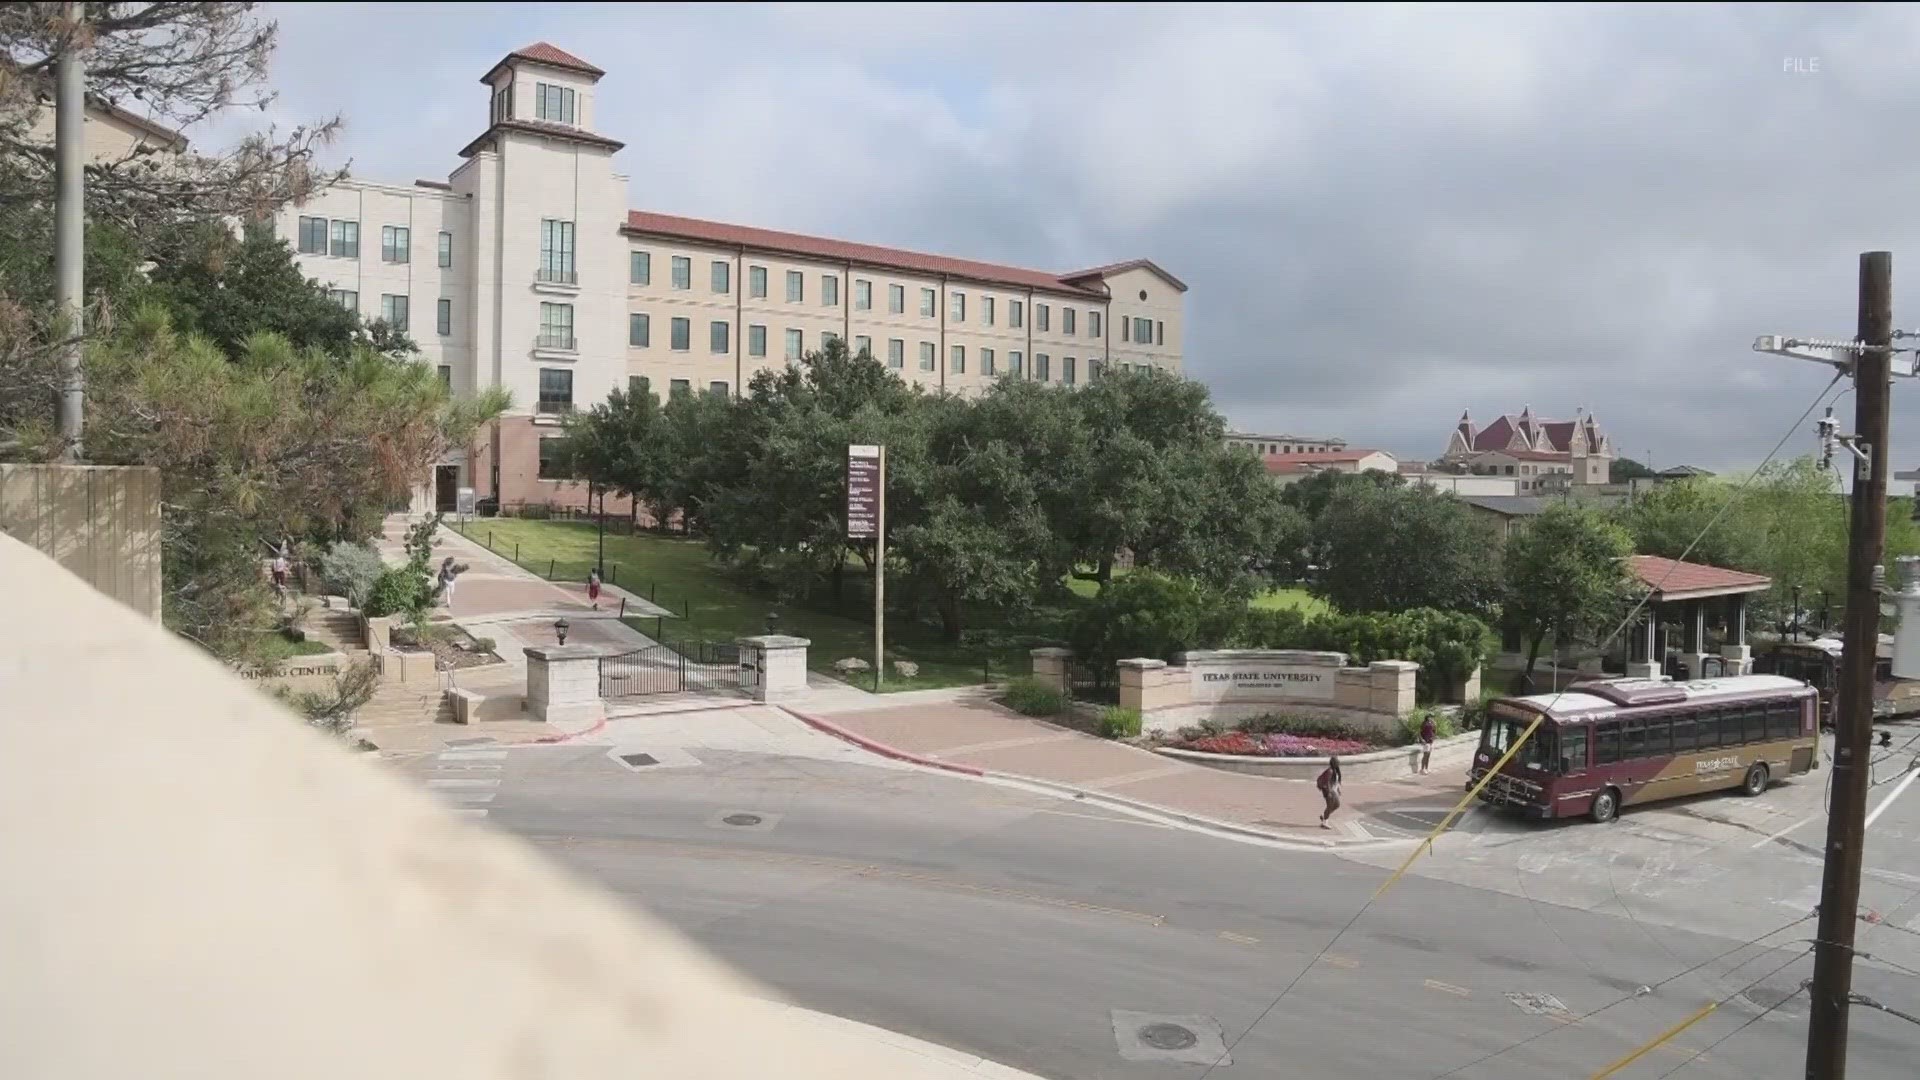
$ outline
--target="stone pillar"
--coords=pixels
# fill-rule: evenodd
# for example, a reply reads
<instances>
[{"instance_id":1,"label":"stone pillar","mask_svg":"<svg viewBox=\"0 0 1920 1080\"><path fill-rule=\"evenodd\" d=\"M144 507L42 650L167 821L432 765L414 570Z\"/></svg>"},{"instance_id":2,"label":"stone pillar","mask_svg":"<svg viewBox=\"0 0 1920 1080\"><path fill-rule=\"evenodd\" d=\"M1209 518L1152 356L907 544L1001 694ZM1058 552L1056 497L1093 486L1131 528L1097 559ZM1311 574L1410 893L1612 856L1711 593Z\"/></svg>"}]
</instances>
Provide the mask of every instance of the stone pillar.
<instances>
[{"instance_id":1,"label":"stone pillar","mask_svg":"<svg viewBox=\"0 0 1920 1080\"><path fill-rule=\"evenodd\" d=\"M592 646L537 646L524 648L528 665L526 703L528 711L537 719L548 722L593 722L605 718L605 707L600 694L599 661L603 653Z\"/></svg>"},{"instance_id":2,"label":"stone pillar","mask_svg":"<svg viewBox=\"0 0 1920 1080\"><path fill-rule=\"evenodd\" d=\"M1147 696L1145 684L1148 672L1156 672L1167 668L1165 662L1157 659L1136 658L1118 660L1119 705L1123 708L1136 710L1144 714L1148 709L1146 700Z\"/></svg>"},{"instance_id":3,"label":"stone pillar","mask_svg":"<svg viewBox=\"0 0 1920 1080\"><path fill-rule=\"evenodd\" d=\"M1071 695L1070 677L1068 667L1073 655L1071 650L1053 647L1034 648L1030 652L1033 676L1042 683L1056 689L1064 695Z\"/></svg>"},{"instance_id":4,"label":"stone pillar","mask_svg":"<svg viewBox=\"0 0 1920 1080\"><path fill-rule=\"evenodd\" d=\"M752 682L754 700L762 702L776 702L787 701L804 696L807 691L807 652L811 640L787 635L763 635L736 639L741 651L740 663L743 667L752 666L755 670Z\"/></svg>"},{"instance_id":5,"label":"stone pillar","mask_svg":"<svg viewBox=\"0 0 1920 1080\"><path fill-rule=\"evenodd\" d=\"M1747 596L1743 595L1735 595L1733 602L1733 612L1730 629L1731 645L1746 647L1746 635Z\"/></svg>"},{"instance_id":6,"label":"stone pillar","mask_svg":"<svg viewBox=\"0 0 1920 1080\"><path fill-rule=\"evenodd\" d=\"M1480 666L1476 666L1463 681L1459 688L1459 699L1461 703L1470 704L1478 702L1482 689L1482 670Z\"/></svg>"},{"instance_id":7,"label":"stone pillar","mask_svg":"<svg viewBox=\"0 0 1920 1080\"><path fill-rule=\"evenodd\" d=\"M1626 674L1628 678L1652 680L1658 680L1662 678L1660 665L1651 661L1644 662L1631 662L1626 665Z\"/></svg>"},{"instance_id":8,"label":"stone pillar","mask_svg":"<svg viewBox=\"0 0 1920 1080\"><path fill-rule=\"evenodd\" d=\"M1659 655L1658 634L1658 614L1656 605L1650 603L1647 607L1644 641L1645 651L1641 659L1652 666L1656 675L1664 665L1664 658Z\"/></svg>"},{"instance_id":9,"label":"stone pillar","mask_svg":"<svg viewBox=\"0 0 1920 1080\"><path fill-rule=\"evenodd\" d=\"M1388 715L1402 716L1416 707L1416 683L1419 664L1410 661L1385 660L1372 662L1367 669L1369 688L1369 711Z\"/></svg>"},{"instance_id":10,"label":"stone pillar","mask_svg":"<svg viewBox=\"0 0 1920 1080\"><path fill-rule=\"evenodd\" d=\"M1743 675L1750 674L1752 670L1751 648L1744 644L1730 644L1722 646L1721 655L1725 660L1725 674L1730 675Z\"/></svg>"},{"instance_id":11,"label":"stone pillar","mask_svg":"<svg viewBox=\"0 0 1920 1080\"><path fill-rule=\"evenodd\" d=\"M1686 669L1687 678L1700 679L1706 676L1705 663L1710 654L1705 647L1705 601L1697 600L1687 604L1688 617L1684 625L1685 650L1681 657Z\"/></svg>"}]
</instances>

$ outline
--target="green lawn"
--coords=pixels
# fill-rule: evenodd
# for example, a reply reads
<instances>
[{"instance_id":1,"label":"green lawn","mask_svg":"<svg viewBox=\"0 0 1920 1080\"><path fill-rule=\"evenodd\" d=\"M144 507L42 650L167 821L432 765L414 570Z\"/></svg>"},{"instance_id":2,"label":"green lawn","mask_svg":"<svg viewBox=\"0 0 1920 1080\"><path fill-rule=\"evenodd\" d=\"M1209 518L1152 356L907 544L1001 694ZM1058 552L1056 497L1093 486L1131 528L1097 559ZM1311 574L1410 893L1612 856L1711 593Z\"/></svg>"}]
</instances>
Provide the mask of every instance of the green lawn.
<instances>
[{"instance_id":1,"label":"green lawn","mask_svg":"<svg viewBox=\"0 0 1920 1080\"><path fill-rule=\"evenodd\" d=\"M1323 614L1330 610L1329 605L1322 599L1314 596L1303 588L1290 587L1269 590L1254 598L1250 605L1256 609L1271 610L1296 609L1308 616Z\"/></svg>"},{"instance_id":2,"label":"green lawn","mask_svg":"<svg viewBox=\"0 0 1920 1080\"><path fill-rule=\"evenodd\" d=\"M654 601L680 617L661 620L657 631L667 639L730 642L736 637L764 633L769 612L779 611L779 631L810 639L809 667L831 674L833 662L849 656L872 662L871 590L862 573L848 573L846 593L838 605L826 600L784 604L747 586L710 558L704 542L646 534L605 536L608 581ZM1025 645L1015 640L1026 628L1003 628L1001 645L948 644L934 626L895 618L888 624L887 651L889 664L903 659L920 665L915 679L901 679L890 666L884 686L888 691L977 684L990 673L995 682L1029 670ZM591 523L496 518L472 521L464 534L554 580L583 581L596 558L596 530ZM656 620L633 618L629 624L652 637L656 632Z\"/></svg>"}]
</instances>

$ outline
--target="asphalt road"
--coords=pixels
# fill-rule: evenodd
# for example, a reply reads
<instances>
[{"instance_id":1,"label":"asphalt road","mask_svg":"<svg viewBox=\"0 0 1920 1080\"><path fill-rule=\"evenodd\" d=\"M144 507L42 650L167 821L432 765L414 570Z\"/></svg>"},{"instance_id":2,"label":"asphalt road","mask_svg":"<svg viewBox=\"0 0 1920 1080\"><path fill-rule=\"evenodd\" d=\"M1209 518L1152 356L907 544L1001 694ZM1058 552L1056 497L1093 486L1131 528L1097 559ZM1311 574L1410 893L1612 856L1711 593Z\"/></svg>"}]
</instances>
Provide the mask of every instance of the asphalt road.
<instances>
[{"instance_id":1,"label":"asphalt road","mask_svg":"<svg viewBox=\"0 0 1920 1080\"><path fill-rule=\"evenodd\" d=\"M1436 856L1362 912L1393 858L1381 852L1358 858L1250 846L1126 818L1075 803L918 771L696 749L655 767L627 768L601 746L516 750L505 759L486 819L674 925L715 954L801 1005L958 1048L1051 1078L1200 1078L1223 1043L1232 1050L1218 1077L1521 1078L1586 1076L1713 1000L1729 999L1714 1015L1619 1075L1740 1078L1800 1075L1812 922L1804 909L1753 894L1754 882L1806 869L1804 853L1748 827L1690 840L1691 861L1715 871L1703 879L1667 868L1620 887L1638 844L1659 851L1661 822L1645 811L1618 830L1511 830L1495 819ZM1855 990L1920 1014L1920 905L1913 885L1882 879L1874 896L1890 917L1861 938L1878 959L1859 965ZM1911 1080L1920 1051L1920 1025L1856 1008L1851 1077ZM1920 794L1878 821L1872 861L1886 873L1913 863ZM1819 844L1815 826L1785 838ZM1599 862L1555 862L1599 851Z\"/></svg>"}]
</instances>

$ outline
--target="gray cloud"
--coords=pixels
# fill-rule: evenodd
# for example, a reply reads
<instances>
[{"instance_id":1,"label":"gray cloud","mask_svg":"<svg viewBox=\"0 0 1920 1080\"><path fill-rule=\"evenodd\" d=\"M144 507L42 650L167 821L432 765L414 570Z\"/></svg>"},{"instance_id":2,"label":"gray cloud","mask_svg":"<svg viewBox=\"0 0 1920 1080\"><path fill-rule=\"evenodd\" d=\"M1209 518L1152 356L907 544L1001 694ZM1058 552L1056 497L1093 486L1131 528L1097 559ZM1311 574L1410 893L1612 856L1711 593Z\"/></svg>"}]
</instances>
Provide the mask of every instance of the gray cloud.
<instances>
[{"instance_id":1,"label":"gray cloud","mask_svg":"<svg viewBox=\"0 0 1920 1080\"><path fill-rule=\"evenodd\" d=\"M1906 137L1920 104L1920 18L1908 7L1109 7L846 5L666 7L383 5L358 14L310 4L282 7L276 120L344 112L356 175L392 181L443 175L486 118L479 75L508 48L547 39L604 67L598 126L624 140L633 205L1058 269L1148 254L1189 282L1189 368L1239 426L1331 433L1414 457L1434 456L1462 407L1485 417L1526 404L1553 416L1592 409L1628 452L1722 469L1755 462L1825 381L1821 368L1753 355L1746 346L1760 332L1849 334L1859 250L1920 251L1920 222L1899 212L1919 153ZM1920 408L1902 388L1894 436L1920 435Z\"/></svg>"}]
</instances>

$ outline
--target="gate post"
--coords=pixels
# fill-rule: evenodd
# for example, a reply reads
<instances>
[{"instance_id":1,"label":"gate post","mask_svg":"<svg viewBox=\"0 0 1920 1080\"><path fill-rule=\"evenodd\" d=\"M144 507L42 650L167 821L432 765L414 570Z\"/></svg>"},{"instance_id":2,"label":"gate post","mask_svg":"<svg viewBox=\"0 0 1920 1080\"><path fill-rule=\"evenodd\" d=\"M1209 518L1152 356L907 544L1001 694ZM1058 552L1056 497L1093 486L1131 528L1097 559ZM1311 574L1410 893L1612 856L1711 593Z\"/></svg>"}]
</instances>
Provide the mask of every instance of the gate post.
<instances>
[{"instance_id":1,"label":"gate post","mask_svg":"<svg viewBox=\"0 0 1920 1080\"><path fill-rule=\"evenodd\" d=\"M600 694L600 651L592 646L527 646L524 651L528 661L526 701L528 710L537 719L551 723L597 722L605 718L605 706Z\"/></svg>"},{"instance_id":2,"label":"gate post","mask_svg":"<svg viewBox=\"0 0 1920 1080\"><path fill-rule=\"evenodd\" d=\"M740 649L743 682L751 679L752 699L762 702L776 702L790 700L804 695L807 690L807 652L811 640L787 635L763 635L736 639Z\"/></svg>"}]
</instances>

